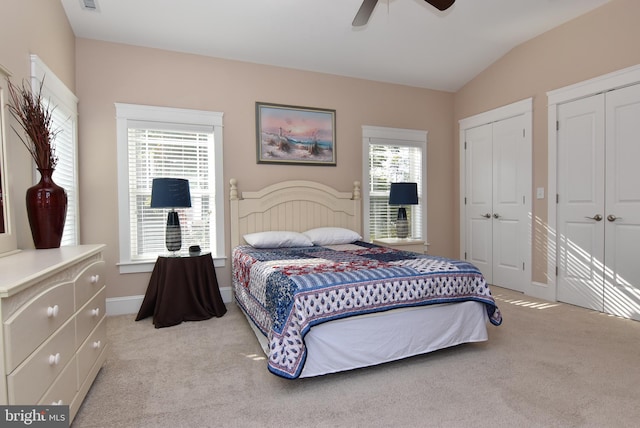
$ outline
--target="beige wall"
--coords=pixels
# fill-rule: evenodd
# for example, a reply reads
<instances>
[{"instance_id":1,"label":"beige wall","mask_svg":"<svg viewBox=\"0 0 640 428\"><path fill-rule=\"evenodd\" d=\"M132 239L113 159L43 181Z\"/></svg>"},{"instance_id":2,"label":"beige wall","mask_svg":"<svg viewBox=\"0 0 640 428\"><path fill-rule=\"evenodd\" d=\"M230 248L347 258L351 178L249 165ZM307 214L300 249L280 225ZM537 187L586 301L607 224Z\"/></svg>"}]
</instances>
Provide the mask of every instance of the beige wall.
<instances>
[{"instance_id":1,"label":"beige wall","mask_svg":"<svg viewBox=\"0 0 640 428\"><path fill-rule=\"evenodd\" d=\"M256 190L268 184L288 179L306 179L319 181L345 191L350 191L353 180L362 180L362 125L384 126L428 130L428 227L431 253L454 256L451 185L453 177L452 127L453 95L449 93L294 70L89 40L79 38L76 42L77 69L77 94L79 98L79 120L82 238L85 243L106 243L108 297L144 294L150 274L119 274L116 265L118 258L118 242L116 168L116 126L114 102L220 111L224 113L224 160L225 202L228 198L227 184L230 178L237 178L241 190ZM255 101L335 109L337 134L337 167L268 165L256 163L255 134ZM221 286L230 286L230 270L228 262L226 268L217 270ZM229 247L228 229L225 239ZM228 201L224 207L228 216Z\"/></svg>"},{"instance_id":2,"label":"beige wall","mask_svg":"<svg viewBox=\"0 0 640 428\"><path fill-rule=\"evenodd\" d=\"M547 101L546 92L640 63L640 50L637 45L640 38L640 0L615 0L608 4L517 47L480 74L455 94L453 131L456 137L452 142L454 151L455 190L459 190L458 139L458 120L533 96L533 189L540 187L547 188ZM534 224L533 247L533 281L546 283L546 244L547 198L538 201L534 198L533 212ZM456 225L459 217L458 197L454 198ZM459 228L455 227L455 241L459 245Z\"/></svg>"},{"instance_id":3,"label":"beige wall","mask_svg":"<svg viewBox=\"0 0 640 428\"><path fill-rule=\"evenodd\" d=\"M75 91L75 38L68 22L60 1L42 0L1 0L0 5L0 63L12 73L11 79L15 84L19 84L30 76L30 54L37 54L47 65L66 85L70 90ZM24 201L26 189L32 185L35 171L31 158L26 149L10 127L14 122L7 116L8 128L6 132L8 173L6 177L9 187L9 197L12 203L13 223L18 248L33 248L33 243L26 215L26 209Z\"/></svg>"},{"instance_id":4,"label":"beige wall","mask_svg":"<svg viewBox=\"0 0 640 428\"><path fill-rule=\"evenodd\" d=\"M640 15L640 3L636 0L617 0L514 49L470 82L456 94L203 57L74 38L59 1L47 0L4 0L0 5L0 63L9 69L17 81L29 75L29 54L36 53L79 96L80 191L82 243L107 243L108 297L144 294L149 274L119 275L116 265L118 259L115 118L114 102L119 102L211 110L224 112L224 155L225 183L232 177L238 178L241 189L255 189L280 180L302 178L321 181L347 192L352 180L361 180L361 124L428 130L428 229L431 253L455 257L459 252L458 207L458 120L528 97L534 97L533 129L534 167L533 187L547 187L547 128L546 91L640 63L640 50L636 46L640 33L636 20ZM337 109L337 167L318 167L259 165L255 162L254 104L258 101ZM33 247L23 204L24 193L31 184L33 169L29 156L16 138L8 131L9 195L14 202L18 247ZM534 216L539 221L534 233L534 242L544 244L547 200L534 200ZM546 282L546 249L534 244L534 281ZM223 286L229 286L229 267L218 271Z\"/></svg>"}]
</instances>

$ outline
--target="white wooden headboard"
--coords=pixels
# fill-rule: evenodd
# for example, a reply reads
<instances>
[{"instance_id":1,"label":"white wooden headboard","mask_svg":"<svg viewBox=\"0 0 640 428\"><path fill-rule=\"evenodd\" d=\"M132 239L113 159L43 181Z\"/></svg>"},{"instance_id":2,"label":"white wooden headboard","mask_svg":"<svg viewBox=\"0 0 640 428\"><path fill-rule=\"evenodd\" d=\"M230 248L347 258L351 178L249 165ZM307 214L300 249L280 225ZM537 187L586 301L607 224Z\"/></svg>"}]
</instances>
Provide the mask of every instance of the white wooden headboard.
<instances>
[{"instance_id":1,"label":"white wooden headboard","mask_svg":"<svg viewBox=\"0 0 640 428\"><path fill-rule=\"evenodd\" d=\"M245 234L263 231L282 230L301 232L313 228L331 226L348 228L362 234L360 182L354 180L352 192L340 192L330 187L320 183L302 180L286 181L271 185L257 191L239 192L236 179L230 179L231 249L246 242L242 239Z\"/></svg>"}]
</instances>

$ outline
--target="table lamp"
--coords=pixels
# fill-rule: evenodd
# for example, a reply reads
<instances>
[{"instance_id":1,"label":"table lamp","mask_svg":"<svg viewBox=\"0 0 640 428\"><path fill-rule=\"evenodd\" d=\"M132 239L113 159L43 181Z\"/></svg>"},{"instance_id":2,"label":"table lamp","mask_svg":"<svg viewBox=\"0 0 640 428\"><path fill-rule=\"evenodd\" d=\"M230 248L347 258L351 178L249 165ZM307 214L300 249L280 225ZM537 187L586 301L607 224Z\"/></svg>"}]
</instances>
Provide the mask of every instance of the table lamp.
<instances>
[{"instance_id":1,"label":"table lamp","mask_svg":"<svg viewBox=\"0 0 640 428\"><path fill-rule=\"evenodd\" d=\"M180 250L181 246L181 229L178 214L174 208L186 208L191 207L191 202L189 184L188 180L176 178L154 178L152 183L151 208L170 208L167 219L165 242L168 251L175 252Z\"/></svg>"},{"instance_id":2,"label":"table lamp","mask_svg":"<svg viewBox=\"0 0 640 428\"><path fill-rule=\"evenodd\" d=\"M404 182L400 183L391 183L389 197L389 205L399 205L396 223L396 237L403 239L408 238L409 228L405 207L402 205L413 205L418 204L418 200L417 183Z\"/></svg>"}]
</instances>

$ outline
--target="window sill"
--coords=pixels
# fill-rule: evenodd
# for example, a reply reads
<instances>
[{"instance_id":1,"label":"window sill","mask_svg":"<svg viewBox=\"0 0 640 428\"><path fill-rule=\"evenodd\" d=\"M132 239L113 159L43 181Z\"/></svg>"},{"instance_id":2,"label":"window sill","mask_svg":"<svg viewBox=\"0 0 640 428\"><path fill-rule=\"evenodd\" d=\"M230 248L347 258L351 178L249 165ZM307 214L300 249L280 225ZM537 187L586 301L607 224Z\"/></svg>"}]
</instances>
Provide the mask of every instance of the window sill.
<instances>
[{"instance_id":1,"label":"window sill","mask_svg":"<svg viewBox=\"0 0 640 428\"><path fill-rule=\"evenodd\" d=\"M152 260L136 261L122 261L117 264L120 274L144 273L148 273L152 272L155 265L156 259ZM226 267L226 256L220 256L218 257L213 257L214 261L214 267Z\"/></svg>"}]
</instances>

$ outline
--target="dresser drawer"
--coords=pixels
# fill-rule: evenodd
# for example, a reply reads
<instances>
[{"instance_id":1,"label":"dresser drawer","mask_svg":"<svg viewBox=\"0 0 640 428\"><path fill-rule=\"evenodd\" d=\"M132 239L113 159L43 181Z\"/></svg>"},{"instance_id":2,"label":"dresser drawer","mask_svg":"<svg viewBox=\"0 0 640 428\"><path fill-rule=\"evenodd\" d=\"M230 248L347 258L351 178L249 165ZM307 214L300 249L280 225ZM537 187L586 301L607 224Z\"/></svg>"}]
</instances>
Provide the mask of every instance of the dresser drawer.
<instances>
[{"instance_id":1,"label":"dresser drawer","mask_svg":"<svg viewBox=\"0 0 640 428\"><path fill-rule=\"evenodd\" d=\"M73 357L49 389L40 400L39 405L70 405L76 395L78 382L77 373L77 362L75 357Z\"/></svg>"},{"instance_id":2,"label":"dresser drawer","mask_svg":"<svg viewBox=\"0 0 640 428\"><path fill-rule=\"evenodd\" d=\"M12 371L48 337L74 314L74 282L66 282L53 287L36 296L12 315L4 324L5 346L5 364L7 374Z\"/></svg>"},{"instance_id":3,"label":"dresser drawer","mask_svg":"<svg viewBox=\"0 0 640 428\"><path fill-rule=\"evenodd\" d=\"M91 332L104 317L106 310L106 289L104 286L89 302L78 311L75 318L76 324L76 344L79 348Z\"/></svg>"},{"instance_id":4,"label":"dresser drawer","mask_svg":"<svg viewBox=\"0 0 640 428\"><path fill-rule=\"evenodd\" d=\"M103 317L96 328L82 345L78 351L77 355L78 361L78 374L79 382L83 382L105 347L107 342L106 323L106 319Z\"/></svg>"},{"instance_id":5,"label":"dresser drawer","mask_svg":"<svg viewBox=\"0 0 640 428\"><path fill-rule=\"evenodd\" d=\"M98 261L86 267L77 277L75 281L75 308L76 310L82 307L90 299L106 284L105 279L105 261Z\"/></svg>"},{"instance_id":6,"label":"dresser drawer","mask_svg":"<svg viewBox=\"0 0 640 428\"><path fill-rule=\"evenodd\" d=\"M74 320L70 319L65 325L32 354L15 370L7 377L9 404L33 404L38 403L45 392L75 355L75 329Z\"/></svg>"}]
</instances>

